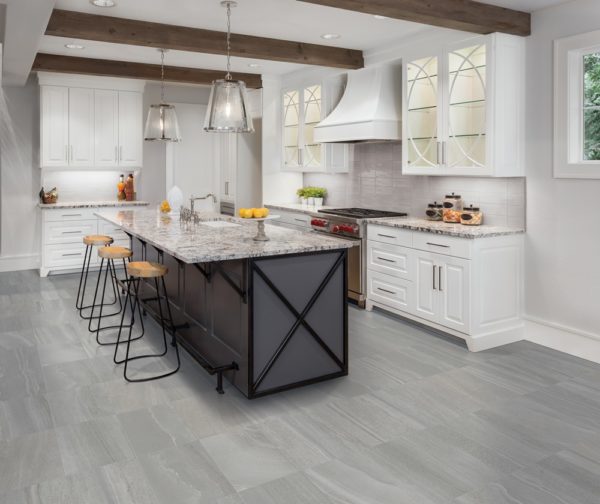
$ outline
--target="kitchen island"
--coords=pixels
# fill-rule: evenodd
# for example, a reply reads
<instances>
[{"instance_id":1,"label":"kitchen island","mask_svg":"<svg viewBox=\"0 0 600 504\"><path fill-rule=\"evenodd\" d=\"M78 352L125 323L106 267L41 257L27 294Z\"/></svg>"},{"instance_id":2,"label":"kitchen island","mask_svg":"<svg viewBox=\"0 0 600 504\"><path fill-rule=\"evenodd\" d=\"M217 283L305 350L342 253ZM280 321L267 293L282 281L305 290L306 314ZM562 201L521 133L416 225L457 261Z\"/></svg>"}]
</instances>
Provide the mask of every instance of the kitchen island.
<instances>
[{"instance_id":1,"label":"kitchen island","mask_svg":"<svg viewBox=\"0 0 600 504\"><path fill-rule=\"evenodd\" d=\"M177 341L209 372L219 376L218 391L222 375L247 397L252 398L348 374L348 346L346 286L347 250L352 244L344 240L267 225L268 242L253 241L258 223L211 213L201 214L197 224L180 221L179 216L159 214L156 210L131 210L105 210L97 212L97 216L119 227L130 237L134 260L145 260L163 263L170 269L165 279L173 314ZM140 295L146 311L154 315L157 308L156 294L149 282L143 284Z\"/></svg>"}]
</instances>

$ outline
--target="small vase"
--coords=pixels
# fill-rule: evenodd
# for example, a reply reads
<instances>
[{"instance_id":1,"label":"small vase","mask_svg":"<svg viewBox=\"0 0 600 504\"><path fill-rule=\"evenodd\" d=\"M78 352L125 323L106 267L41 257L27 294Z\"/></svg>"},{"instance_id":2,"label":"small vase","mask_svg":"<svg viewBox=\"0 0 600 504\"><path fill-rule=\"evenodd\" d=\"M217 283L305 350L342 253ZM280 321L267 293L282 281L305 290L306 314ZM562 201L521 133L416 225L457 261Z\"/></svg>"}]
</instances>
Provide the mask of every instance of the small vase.
<instances>
[{"instance_id":1,"label":"small vase","mask_svg":"<svg viewBox=\"0 0 600 504\"><path fill-rule=\"evenodd\" d=\"M323 205L323 201L324 199L322 197L320 198L315 197L314 200L314 204L316 208L321 208Z\"/></svg>"},{"instance_id":2,"label":"small vase","mask_svg":"<svg viewBox=\"0 0 600 504\"><path fill-rule=\"evenodd\" d=\"M314 206L315 202L315 198L313 197L309 197L308 200L308 206Z\"/></svg>"}]
</instances>

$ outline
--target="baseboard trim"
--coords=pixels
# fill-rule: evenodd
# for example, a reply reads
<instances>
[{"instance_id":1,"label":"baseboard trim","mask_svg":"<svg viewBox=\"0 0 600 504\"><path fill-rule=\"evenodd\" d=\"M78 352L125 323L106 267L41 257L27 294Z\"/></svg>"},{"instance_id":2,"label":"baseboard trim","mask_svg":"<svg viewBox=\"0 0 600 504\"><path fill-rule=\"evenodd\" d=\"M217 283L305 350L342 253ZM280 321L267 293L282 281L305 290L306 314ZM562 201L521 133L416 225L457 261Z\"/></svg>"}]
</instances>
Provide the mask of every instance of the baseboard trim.
<instances>
[{"instance_id":1,"label":"baseboard trim","mask_svg":"<svg viewBox=\"0 0 600 504\"><path fill-rule=\"evenodd\" d=\"M22 254L24 255L4 256L0 256L0 272L22 271L23 270L38 269L39 267L40 258L39 254Z\"/></svg>"},{"instance_id":2,"label":"baseboard trim","mask_svg":"<svg viewBox=\"0 0 600 504\"><path fill-rule=\"evenodd\" d=\"M525 339L532 342L581 358L594 362L600 363L600 335L583 331L560 324L547 321L531 316L525 316Z\"/></svg>"}]
</instances>

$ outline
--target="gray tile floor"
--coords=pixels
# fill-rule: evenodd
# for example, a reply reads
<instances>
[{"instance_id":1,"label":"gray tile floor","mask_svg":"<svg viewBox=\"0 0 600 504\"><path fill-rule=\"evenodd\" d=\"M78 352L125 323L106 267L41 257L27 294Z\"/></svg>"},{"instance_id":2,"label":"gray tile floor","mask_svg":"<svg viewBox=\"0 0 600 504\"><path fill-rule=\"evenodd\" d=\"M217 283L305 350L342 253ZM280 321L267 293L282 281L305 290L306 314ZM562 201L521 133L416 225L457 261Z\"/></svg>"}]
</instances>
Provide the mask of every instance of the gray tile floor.
<instances>
[{"instance_id":1,"label":"gray tile floor","mask_svg":"<svg viewBox=\"0 0 600 504\"><path fill-rule=\"evenodd\" d=\"M350 377L249 402L231 387L223 397L214 393L214 381L187 357L180 373L162 381L143 384L126 384L112 363L111 348L99 348L73 308L77 277L73 275L40 279L35 272L0 274L0 503L82 504L109 503L313 504L490 503L591 504L600 503L600 366L525 342L477 354L468 353L460 342L441 338L379 313L350 309ZM144 348L155 345L157 330L154 326Z\"/></svg>"}]
</instances>

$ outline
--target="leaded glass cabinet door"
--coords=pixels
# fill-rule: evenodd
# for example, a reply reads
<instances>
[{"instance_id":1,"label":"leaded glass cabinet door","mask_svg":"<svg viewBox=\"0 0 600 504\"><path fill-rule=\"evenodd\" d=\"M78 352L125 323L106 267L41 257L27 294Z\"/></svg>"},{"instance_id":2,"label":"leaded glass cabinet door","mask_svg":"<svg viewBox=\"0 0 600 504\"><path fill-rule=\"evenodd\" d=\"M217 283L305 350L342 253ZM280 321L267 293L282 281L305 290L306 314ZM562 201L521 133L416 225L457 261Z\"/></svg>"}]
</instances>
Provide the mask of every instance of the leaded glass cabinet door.
<instances>
[{"instance_id":1,"label":"leaded glass cabinet door","mask_svg":"<svg viewBox=\"0 0 600 504\"><path fill-rule=\"evenodd\" d=\"M300 100L300 92L297 90L290 90L283 93L283 152L285 168L297 168L302 165L300 135L300 121L301 117Z\"/></svg>"},{"instance_id":2,"label":"leaded glass cabinet door","mask_svg":"<svg viewBox=\"0 0 600 504\"><path fill-rule=\"evenodd\" d=\"M411 61L407 63L405 72L406 76L405 87L406 113L405 117L406 167L409 173L417 174L422 170L424 174L438 168L439 162L438 147L439 137L439 109L440 101L438 81L439 61L438 57L432 56Z\"/></svg>"},{"instance_id":3,"label":"leaded glass cabinet door","mask_svg":"<svg viewBox=\"0 0 600 504\"><path fill-rule=\"evenodd\" d=\"M447 104L446 135L446 142L443 149L442 163L446 169L452 170L460 169L463 174L468 174L470 169L476 172L486 167L487 95L486 77L487 61L486 43L482 42L467 46L449 50L447 56L447 94L445 100Z\"/></svg>"},{"instance_id":4,"label":"leaded glass cabinet door","mask_svg":"<svg viewBox=\"0 0 600 504\"><path fill-rule=\"evenodd\" d=\"M313 170L321 169L323 163L322 152L323 146L319 143L315 143L314 138L314 127L321 121L322 115L322 92L321 85L316 85L303 88L303 149L302 156L304 169Z\"/></svg>"}]
</instances>

